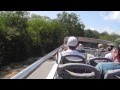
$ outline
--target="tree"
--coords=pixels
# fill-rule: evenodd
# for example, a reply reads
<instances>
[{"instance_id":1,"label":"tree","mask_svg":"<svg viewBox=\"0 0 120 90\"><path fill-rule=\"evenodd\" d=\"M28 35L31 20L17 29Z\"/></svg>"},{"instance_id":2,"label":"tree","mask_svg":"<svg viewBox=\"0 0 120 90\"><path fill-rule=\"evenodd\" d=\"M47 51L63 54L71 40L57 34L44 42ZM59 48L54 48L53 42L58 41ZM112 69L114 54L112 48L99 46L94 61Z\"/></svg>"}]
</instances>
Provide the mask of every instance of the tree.
<instances>
[{"instance_id":1,"label":"tree","mask_svg":"<svg viewBox=\"0 0 120 90\"><path fill-rule=\"evenodd\" d=\"M70 14L66 12L62 12L62 13L57 15L57 18L63 26L60 28L64 28L64 30L66 34L66 36L77 36L75 37L79 36L77 37L81 36L84 36L84 27L85 27L83 23L81 22L80 21L79 16L74 13L70 13Z\"/></svg>"},{"instance_id":2,"label":"tree","mask_svg":"<svg viewBox=\"0 0 120 90\"><path fill-rule=\"evenodd\" d=\"M120 39L120 35L115 33L112 33L111 36L111 40L114 44L119 37Z\"/></svg>"},{"instance_id":3,"label":"tree","mask_svg":"<svg viewBox=\"0 0 120 90\"><path fill-rule=\"evenodd\" d=\"M100 37L100 33L98 31L94 30L93 32L94 34L94 38L99 39Z\"/></svg>"},{"instance_id":4,"label":"tree","mask_svg":"<svg viewBox=\"0 0 120 90\"><path fill-rule=\"evenodd\" d=\"M112 41L112 36L107 32L102 32L100 35L100 39L111 41Z\"/></svg>"},{"instance_id":5,"label":"tree","mask_svg":"<svg viewBox=\"0 0 120 90\"><path fill-rule=\"evenodd\" d=\"M52 49L53 51L53 44L54 46L53 41L54 39L52 38L56 38L51 36L53 36L54 26L52 26L52 22L50 18L49 20L47 17L47 19L44 17L42 17L38 15L37 16L33 15L32 16L29 21L28 24L29 24L28 31L30 35L32 40L32 45L34 53L35 52L34 54L38 55L42 55L46 53L51 51Z\"/></svg>"},{"instance_id":6,"label":"tree","mask_svg":"<svg viewBox=\"0 0 120 90\"><path fill-rule=\"evenodd\" d=\"M27 29L27 19L26 15L27 17L26 13L28 12L18 11L20 12L16 11L3 11L5 12L1 12L0 15L1 15L0 19L3 20L0 22L2 22L1 24L2 28L1 26L1 31L5 32L4 33L4 42L3 40L1 41L3 44L4 49L3 50L4 54L3 55L3 59L5 60L0 61L4 64L6 64L10 62L15 61L24 60L27 56L27 47L28 45L27 40L28 42L26 35L27 37L26 27Z\"/></svg>"},{"instance_id":7,"label":"tree","mask_svg":"<svg viewBox=\"0 0 120 90\"><path fill-rule=\"evenodd\" d=\"M95 30L94 31L90 29L87 29L83 32L85 32L85 37L92 38L100 39L99 38L100 35L98 34L100 33Z\"/></svg>"},{"instance_id":8,"label":"tree","mask_svg":"<svg viewBox=\"0 0 120 90\"><path fill-rule=\"evenodd\" d=\"M117 38L114 43L115 45L120 46L120 38Z\"/></svg>"}]
</instances>

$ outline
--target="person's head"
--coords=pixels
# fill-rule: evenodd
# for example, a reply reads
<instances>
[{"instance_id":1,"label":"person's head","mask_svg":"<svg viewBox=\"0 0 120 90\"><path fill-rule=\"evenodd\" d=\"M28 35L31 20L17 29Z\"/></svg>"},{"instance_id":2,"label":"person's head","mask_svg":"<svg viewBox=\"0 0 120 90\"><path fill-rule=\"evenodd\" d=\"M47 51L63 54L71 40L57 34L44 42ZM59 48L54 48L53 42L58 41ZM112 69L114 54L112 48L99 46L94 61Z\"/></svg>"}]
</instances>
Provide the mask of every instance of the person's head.
<instances>
[{"instance_id":1,"label":"person's head","mask_svg":"<svg viewBox=\"0 0 120 90\"><path fill-rule=\"evenodd\" d=\"M71 49L73 50L76 49L77 45L78 45L78 41L76 37L72 36L68 38L67 42L67 46Z\"/></svg>"},{"instance_id":2,"label":"person's head","mask_svg":"<svg viewBox=\"0 0 120 90\"><path fill-rule=\"evenodd\" d=\"M98 44L98 48L103 48L103 44Z\"/></svg>"},{"instance_id":3,"label":"person's head","mask_svg":"<svg viewBox=\"0 0 120 90\"><path fill-rule=\"evenodd\" d=\"M110 51L108 52L113 51L111 50L115 47L113 46L108 46L107 51Z\"/></svg>"},{"instance_id":4,"label":"person's head","mask_svg":"<svg viewBox=\"0 0 120 90\"><path fill-rule=\"evenodd\" d=\"M120 47L119 46L115 46L112 51L113 60L118 60L120 63Z\"/></svg>"},{"instance_id":5,"label":"person's head","mask_svg":"<svg viewBox=\"0 0 120 90\"><path fill-rule=\"evenodd\" d=\"M80 47L83 47L83 44L79 44Z\"/></svg>"},{"instance_id":6,"label":"person's head","mask_svg":"<svg viewBox=\"0 0 120 90\"><path fill-rule=\"evenodd\" d=\"M78 49L83 49L84 45L83 47L83 44L80 43L77 48Z\"/></svg>"}]
</instances>

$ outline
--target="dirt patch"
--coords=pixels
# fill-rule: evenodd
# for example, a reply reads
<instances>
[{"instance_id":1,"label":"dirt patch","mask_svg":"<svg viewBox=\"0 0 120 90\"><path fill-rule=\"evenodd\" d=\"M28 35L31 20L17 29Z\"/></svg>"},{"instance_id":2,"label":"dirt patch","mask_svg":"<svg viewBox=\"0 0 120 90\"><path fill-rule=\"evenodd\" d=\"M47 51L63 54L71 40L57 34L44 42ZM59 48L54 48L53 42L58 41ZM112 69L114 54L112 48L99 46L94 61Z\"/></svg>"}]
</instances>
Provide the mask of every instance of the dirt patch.
<instances>
[{"instance_id":1,"label":"dirt patch","mask_svg":"<svg viewBox=\"0 0 120 90\"><path fill-rule=\"evenodd\" d=\"M20 62L11 63L11 64L6 66L0 67L0 79L9 79L21 71L26 68L39 59L40 58L29 58L28 60Z\"/></svg>"}]
</instances>

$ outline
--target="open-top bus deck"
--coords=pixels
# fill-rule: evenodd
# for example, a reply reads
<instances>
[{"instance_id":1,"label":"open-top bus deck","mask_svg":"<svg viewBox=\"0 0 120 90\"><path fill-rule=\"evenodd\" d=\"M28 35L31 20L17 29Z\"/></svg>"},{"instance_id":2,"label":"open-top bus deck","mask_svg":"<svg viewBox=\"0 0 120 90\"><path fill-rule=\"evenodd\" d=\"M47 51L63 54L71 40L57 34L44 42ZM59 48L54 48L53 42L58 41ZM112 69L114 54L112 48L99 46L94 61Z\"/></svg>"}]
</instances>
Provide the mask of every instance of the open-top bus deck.
<instances>
[{"instance_id":1,"label":"open-top bus deck","mask_svg":"<svg viewBox=\"0 0 120 90\"><path fill-rule=\"evenodd\" d=\"M58 54L58 56L59 56L59 53L58 53L60 50L62 46L59 47L43 57L28 67L22 71L20 72L16 75L11 78L12 79L55 79L56 72L58 68L59 63L57 62L60 61L60 57L58 57L57 58L57 60L55 55ZM86 62L88 62L92 57L93 59L96 52L97 54L97 51L92 49L85 49L85 53L84 53L86 57L85 60L86 58ZM89 38L85 38L81 37L81 41L87 41L89 40L89 43L91 39L91 42L95 42L95 41L96 40L96 42L100 42L102 43L102 40L99 40L95 39L94 40L90 38L90 40ZM109 41L105 41L104 39L103 43L110 44L111 42ZM98 58L101 59L105 59L103 58ZM79 41L79 38L78 39Z\"/></svg>"}]
</instances>

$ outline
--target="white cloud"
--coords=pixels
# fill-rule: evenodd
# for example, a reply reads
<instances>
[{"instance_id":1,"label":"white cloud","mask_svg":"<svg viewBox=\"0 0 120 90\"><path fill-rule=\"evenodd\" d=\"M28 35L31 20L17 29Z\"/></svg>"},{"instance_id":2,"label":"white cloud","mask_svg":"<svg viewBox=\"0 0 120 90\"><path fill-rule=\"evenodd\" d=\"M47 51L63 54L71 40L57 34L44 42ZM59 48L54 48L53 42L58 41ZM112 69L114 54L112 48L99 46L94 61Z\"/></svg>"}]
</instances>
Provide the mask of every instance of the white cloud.
<instances>
[{"instance_id":1,"label":"white cloud","mask_svg":"<svg viewBox=\"0 0 120 90\"><path fill-rule=\"evenodd\" d=\"M93 27L86 25L85 29L98 30L94 27Z\"/></svg>"},{"instance_id":2,"label":"white cloud","mask_svg":"<svg viewBox=\"0 0 120 90\"><path fill-rule=\"evenodd\" d=\"M103 27L99 29L101 31L99 32L108 31L106 32L111 33L116 32L120 33L120 32L118 32L118 30L113 29L109 27Z\"/></svg>"},{"instance_id":3,"label":"white cloud","mask_svg":"<svg viewBox=\"0 0 120 90\"><path fill-rule=\"evenodd\" d=\"M106 11L102 11L101 13L100 11L100 15L106 20L110 20L120 22L120 11L109 11L111 12Z\"/></svg>"}]
</instances>

